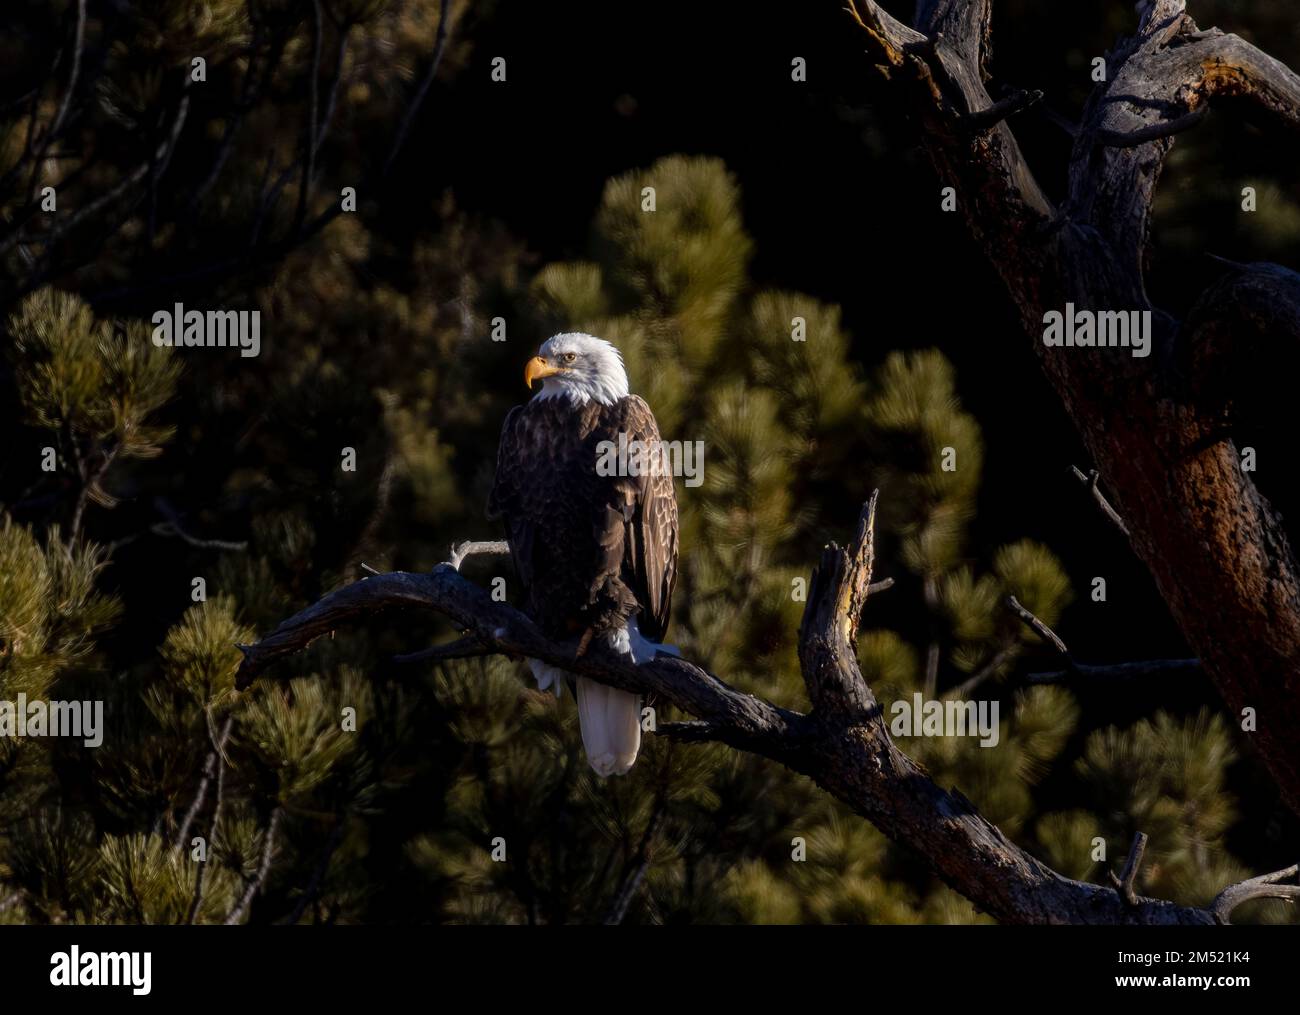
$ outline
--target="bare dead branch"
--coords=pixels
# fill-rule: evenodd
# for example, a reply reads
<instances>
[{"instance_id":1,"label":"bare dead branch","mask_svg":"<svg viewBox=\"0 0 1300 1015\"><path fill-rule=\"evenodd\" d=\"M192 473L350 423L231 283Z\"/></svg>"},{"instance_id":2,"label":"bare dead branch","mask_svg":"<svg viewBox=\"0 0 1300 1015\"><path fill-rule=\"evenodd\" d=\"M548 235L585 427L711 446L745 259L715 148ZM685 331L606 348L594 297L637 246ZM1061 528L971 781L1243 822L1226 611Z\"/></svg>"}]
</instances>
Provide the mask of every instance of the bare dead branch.
<instances>
[{"instance_id":1,"label":"bare dead branch","mask_svg":"<svg viewBox=\"0 0 1300 1015\"><path fill-rule=\"evenodd\" d=\"M188 844L187 840L191 826L204 805L213 779L217 773L218 765L233 727L233 714L226 718L219 735L213 740L212 749L205 759L202 776L194 798L178 830L174 848L178 852L183 851Z\"/></svg>"},{"instance_id":2,"label":"bare dead branch","mask_svg":"<svg viewBox=\"0 0 1300 1015\"><path fill-rule=\"evenodd\" d=\"M878 494L875 490L864 507L854 541L846 552L832 542L823 552L821 563L813 575L799 641L799 654L804 676L815 711L837 721L849 721L864 716L875 707L875 701L856 667L856 637L862 610L868 596L874 559L874 528Z\"/></svg>"},{"instance_id":3,"label":"bare dead branch","mask_svg":"<svg viewBox=\"0 0 1300 1015\"><path fill-rule=\"evenodd\" d=\"M1190 675L1202 671L1201 660L1194 659L1168 659L1092 665L1072 661L1070 668L1055 671L1032 673L1025 679L1028 684L1050 684L1073 680L1081 682L1113 680L1127 680L1157 677Z\"/></svg>"},{"instance_id":4,"label":"bare dead branch","mask_svg":"<svg viewBox=\"0 0 1300 1015\"><path fill-rule=\"evenodd\" d=\"M59 221L47 232L24 237L20 229L13 229L0 244L0 255L19 243L39 243L44 246L47 259L54 243L108 206L118 201L127 191L136 186L159 164L166 164L184 125L188 113L189 95L184 93L181 98L168 135L159 144L154 152L114 186L67 217Z\"/></svg>"},{"instance_id":5,"label":"bare dead branch","mask_svg":"<svg viewBox=\"0 0 1300 1015\"><path fill-rule=\"evenodd\" d=\"M262 890L269 875L273 856L277 846L277 834L284 810L278 805L271 813L268 825L264 832L263 847L257 871L254 877L250 879L242 896L224 921L228 925L238 924L243 918L255 897Z\"/></svg>"},{"instance_id":6,"label":"bare dead branch","mask_svg":"<svg viewBox=\"0 0 1300 1015\"><path fill-rule=\"evenodd\" d=\"M657 734L686 742L715 741L767 757L808 776L891 838L916 850L941 879L996 918L1007 922L1214 924L1211 912L1139 896L1132 906L1108 888L1064 878L1011 842L960 793L943 789L894 745L873 694L858 669L854 641L871 582L876 494L863 509L855 538L847 547L827 546L812 582L799 637L799 656L814 711L805 716L736 690L688 660L662 655L639 666L599 643L579 658L572 643L549 640L526 616L465 579L448 562L428 574L392 573L367 578L336 590L284 622L255 645L247 646L235 683L243 690L270 664L345 623L364 622L390 609L422 609L439 613L498 653L538 659L590 679L666 701L694 719L658 725Z\"/></svg>"},{"instance_id":7,"label":"bare dead branch","mask_svg":"<svg viewBox=\"0 0 1300 1015\"><path fill-rule=\"evenodd\" d=\"M1201 122L1209 112L1209 106L1203 106L1181 116L1151 124L1125 133L1103 128L1096 131L1092 135L1094 143L1117 148L1132 148L1157 140L1170 137L1192 128Z\"/></svg>"},{"instance_id":8,"label":"bare dead branch","mask_svg":"<svg viewBox=\"0 0 1300 1015\"><path fill-rule=\"evenodd\" d=\"M458 571L465 559L471 556L508 556L510 552L509 544L504 541L468 541L451 547L451 555L448 562L453 569Z\"/></svg>"},{"instance_id":9,"label":"bare dead branch","mask_svg":"<svg viewBox=\"0 0 1300 1015\"><path fill-rule=\"evenodd\" d=\"M1139 872L1148 841L1148 835L1139 831L1135 836L1121 874L1118 878L1113 872L1108 872L1109 879L1127 906L1134 907L1139 903L1135 888L1136 877Z\"/></svg>"},{"instance_id":10,"label":"bare dead branch","mask_svg":"<svg viewBox=\"0 0 1300 1015\"><path fill-rule=\"evenodd\" d=\"M968 679L945 693L944 698L961 699L969 696L1000 669L1018 656L1020 648L1016 643L1012 642L1003 646L991 657L989 661Z\"/></svg>"},{"instance_id":11,"label":"bare dead branch","mask_svg":"<svg viewBox=\"0 0 1300 1015\"><path fill-rule=\"evenodd\" d=\"M662 792L658 795L653 811L633 859L633 868L623 882L604 924L612 926L621 924L631 903L643 880L649 866L651 847L663 819L665 804Z\"/></svg>"},{"instance_id":12,"label":"bare dead branch","mask_svg":"<svg viewBox=\"0 0 1300 1015\"><path fill-rule=\"evenodd\" d=\"M1069 651L1064 642L1042 621L1025 607L1013 595L1007 597L1006 604L1022 621L1044 640L1053 646L1067 660L1071 658Z\"/></svg>"},{"instance_id":13,"label":"bare dead branch","mask_svg":"<svg viewBox=\"0 0 1300 1015\"><path fill-rule=\"evenodd\" d=\"M214 744L216 760L216 786L213 810L209 819L205 840L205 858L197 863L195 877L195 884L190 905L185 922L191 925L195 922L202 902L207 866L212 858L218 825L224 802L224 795L226 764L224 753L224 745L229 732L230 724L228 720L220 740Z\"/></svg>"},{"instance_id":14,"label":"bare dead branch","mask_svg":"<svg viewBox=\"0 0 1300 1015\"><path fill-rule=\"evenodd\" d=\"M1300 899L1300 885L1284 885L1279 882L1300 873L1300 865L1294 865L1283 870L1253 878L1224 889L1211 904L1211 910L1218 924L1227 925L1232 912L1236 907L1249 900L1259 898L1279 898L1291 901Z\"/></svg>"},{"instance_id":15,"label":"bare dead branch","mask_svg":"<svg viewBox=\"0 0 1300 1015\"><path fill-rule=\"evenodd\" d=\"M1128 538L1129 532L1122 518L1102 493L1099 487L1100 473L1095 468L1086 474L1076 466L1071 465L1071 470L1075 477L1082 483L1088 486L1094 499L1103 512L1120 531Z\"/></svg>"},{"instance_id":16,"label":"bare dead branch","mask_svg":"<svg viewBox=\"0 0 1300 1015\"><path fill-rule=\"evenodd\" d=\"M1081 113L1068 168L1067 193L1058 212L1038 184L1005 120L976 140L960 128L963 118L992 106L983 75L988 46L986 4L923 0L910 29L869 0L851 0L850 15L895 103L906 104L941 182L957 189L968 226L1017 307L1026 334L1110 493L1110 502L1192 649L1230 708L1265 707L1273 720L1253 738L1290 808L1300 814L1300 758L1286 732L1300 727L1300 566L1280 515L1259 492L1223 427L1224 387L1233 363L1255 362L1254 376L1287 377L1291 345L1272 340L1300 330L1300 318L1284 276L1262 272L1243 285L1242 312L1234 317L1225 282L1185 327L1149 300L1145 280L1155 187L1174 140L1169 131L1188 128L1216 99L1231 98L1232 112L1261 119L1266 127L1300 130L1300 75L1237 36L1197 28L1182 0L1153 0L1142 5L1135 35L1118 40L1106 57L1106 79L1096 85ZM1044 314L1068 304L1097 310L1151 312L1152 355L1082 356L1041 342Z\"/></svg>"},{"instance_id":17,"label":"bare dead branch","mask_svg":"<svg viewBox=\"0 0 1300 1015\"><path fill-rule=\"evenodd\" d=\"M1043 99L1044 93L1040 90L1017 90L983 110L968 114L961 121L964 127L971 133L980 133L988 130L1010 117L1031 107Z\"/></svg>"},{"instance_id":18,"label":"bare dead branch","mask_svg":"<svg viewBox=\"0 0 1300 1015\"><path fill-rule=\"evenodd\" d=\"M49 149L61 131L71 105L72 98L76 89L83 55L86 19L86 0L78 0L77 19L72 50L72 62L67 86L55 116L45 134L42 150L36 161L33 172L38 172L40 163L47 157Z\"/></svg>"}]
</instances>

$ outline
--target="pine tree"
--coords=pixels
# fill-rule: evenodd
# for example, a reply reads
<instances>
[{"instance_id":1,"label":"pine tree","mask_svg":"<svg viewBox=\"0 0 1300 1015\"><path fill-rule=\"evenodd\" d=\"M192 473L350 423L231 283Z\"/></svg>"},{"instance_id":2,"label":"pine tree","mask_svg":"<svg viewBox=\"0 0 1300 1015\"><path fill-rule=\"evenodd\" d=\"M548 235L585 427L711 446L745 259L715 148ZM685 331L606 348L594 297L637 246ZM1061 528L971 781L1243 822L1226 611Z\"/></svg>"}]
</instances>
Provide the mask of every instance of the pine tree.
<instances>
[{"instance_id":1,"label":"pine tree","mask_svg":"<svg viewBox=\"0 0 1300 1015\"><path fill-rule=\"evenodd\" d=\"M667 438L704 442L704 484L679 487L684 554L669 640L735 685L792 707L808 708L795 650L809 572L821 543L847 529L869 489L882 488L880 572L896 582L868 605L859 662L882 704L947 696L996 700L1002 708L996 750L972 738L898 737L939 782L959 788L1010 835L1070 874L1100 881L1136 829L1152 836L1147 890L1198 903L1240 868L1225 846L1235 812L1223 779L1235 751L1223 723L1159 713L1128 728L1083 733L1079 703L1061 686L1020 687L1015 675L1042 643L1005 605L1010 595L1050 627L1064 616L1072 584L1049 549L1026 539L993 549L969 545L984 452L978 423L961 407L954 369L938 351L890 355L869 375L858 369L837 306L752 284L737 182L716 159L673 157L609 181L595 216L589 259L531 268L518 241L443 204L447 225L437 237L400 250L353 218L288 257L258 299L277 322L277 351L264 368L214 380L150 344L144 324L101 320L72 295L39 290L10 319L13 376L27 427L24 447L54 446L59 468L42 486L35 453L19 478L59 507L45 524L21 524L6 513L0 532L0 697L102 698L109 732L97 750L54 740L0 738L0 920L103 922L967 922L985 919L910 856L807 780L772 763L716 745L683 745L648 736L631 776L601 782L584 763L573 702L536 691L523 665L499 657L400 667L391 657L444 636L444 627L414 616L334 633L246 692L233 691L237 648L325 591L360 578L361 566L431 568L454 539L495 535L481 513L501 417L524 393L499 378L553 331L590 330L617 343ZM132 581L134 553L165 539L175 560L164 574ZM122 618L157 635L143 646L112 637ZM502 563L472 565L476 579L502 578L513 599L515 578ZM1065 773L1074 796L1041 793L1047 773ZM1112 862L1091 861L1096 836L1108 843ZM490 338L494 317L511 328L504 344ZM656 723L674 719L671 707L651 700ZM356 452L356 472L341 469L342 449Z\"/></svg>"}]
</instances>

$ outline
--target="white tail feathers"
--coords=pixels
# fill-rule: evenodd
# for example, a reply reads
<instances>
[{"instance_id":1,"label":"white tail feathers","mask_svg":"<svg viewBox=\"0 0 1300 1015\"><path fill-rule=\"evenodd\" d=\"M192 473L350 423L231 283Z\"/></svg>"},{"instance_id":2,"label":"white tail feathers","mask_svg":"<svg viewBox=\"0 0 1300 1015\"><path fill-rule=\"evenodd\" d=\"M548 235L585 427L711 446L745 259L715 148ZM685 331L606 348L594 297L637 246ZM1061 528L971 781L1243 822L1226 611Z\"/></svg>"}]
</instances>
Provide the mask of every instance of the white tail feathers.
<instances>
[{"instance_id":1,"label":"white tail feathers","mask_svg":"<svg viewBox=\"0 0 1300 1015\"><path fill-rule=\"evenodd\" d=\"M627 774L635 761L640 745L640 698L637 694L610 687L579 676L576 681L576 692L582 737L589 764L600 777Z\"/></svg>"},{"instance_id":2,"label":"white tail feathers","mask_svg":"<svg viewBox=\"0 0 1300 1015\"><path fill-rule=\"evenodd\" d=\"M575 677L580 725L585 749L591 768L602 777L627 774L635 761L640 747L640 695L613 688L581 677ZM657 652L680 656L679 650L673 645L655 643L641 636L634 616L626 626L607 635L609 644L616 651L629 656L637 665L652 660ZM552 690L559 698L565 678L573 674L530 658L528 662L541 690Z\"/></svg>"}]
</instances>

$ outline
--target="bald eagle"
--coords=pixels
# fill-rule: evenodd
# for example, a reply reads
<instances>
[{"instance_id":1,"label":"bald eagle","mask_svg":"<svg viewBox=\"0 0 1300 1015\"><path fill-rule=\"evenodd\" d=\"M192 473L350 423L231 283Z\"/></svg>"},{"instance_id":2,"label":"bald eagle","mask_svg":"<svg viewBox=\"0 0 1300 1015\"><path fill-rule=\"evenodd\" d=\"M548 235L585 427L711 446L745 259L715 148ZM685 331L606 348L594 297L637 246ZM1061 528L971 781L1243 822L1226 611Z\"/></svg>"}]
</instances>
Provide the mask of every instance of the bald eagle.
<instances>
[{"instance_id":1,"label":"bald eagle","mask_svg":"<svg viewBox=\"0 0 1300 1015\"><path fill-rule=\"evenodd\" d=\"M660 434L650 407L630 390L621 354L612 344L587 334L567 333L552 336L526 364L524 379L529 389L540 378L544 386L528 403L510 410L503 427L487 514L504 522L517 575L524 588L524 609L546 634L558 641L576 637L580 656L596 636L638 664L652 659L657 651L677 652L664 642L677 571L678 516L673 477L663 468L598 468L609 447L640 441L644 447L660 448ZM582 737L589 764L601 778L629 771L640 749L640 701L638 695L575 676L536 660L528 660L539 686L560 695L565 679L574 680ZM612 472L641 472L636 475L603 474Z\"/></svg>"}]
</instances>

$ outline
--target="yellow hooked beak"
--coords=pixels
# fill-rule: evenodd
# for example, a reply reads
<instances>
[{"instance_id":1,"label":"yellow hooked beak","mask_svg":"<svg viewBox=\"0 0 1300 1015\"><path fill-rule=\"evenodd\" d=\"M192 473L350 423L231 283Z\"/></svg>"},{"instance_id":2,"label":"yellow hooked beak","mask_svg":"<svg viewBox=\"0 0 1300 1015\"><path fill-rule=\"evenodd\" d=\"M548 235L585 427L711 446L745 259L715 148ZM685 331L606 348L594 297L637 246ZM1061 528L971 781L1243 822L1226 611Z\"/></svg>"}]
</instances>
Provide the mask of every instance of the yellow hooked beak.
<instances>
[{"instance_id":1,"label":"yellow hooked beak","mask_svg":"<svg viewBox=\"0 0 1300 1015\"><path fill-rule=\"evenodd\" d=\"M543 379L561 372L559 368L549 363L543 357L537 356L529 360L526 365L524 375L526 386L531 389L533 382L538 379Z\"/></svg>"}]
</instances>

